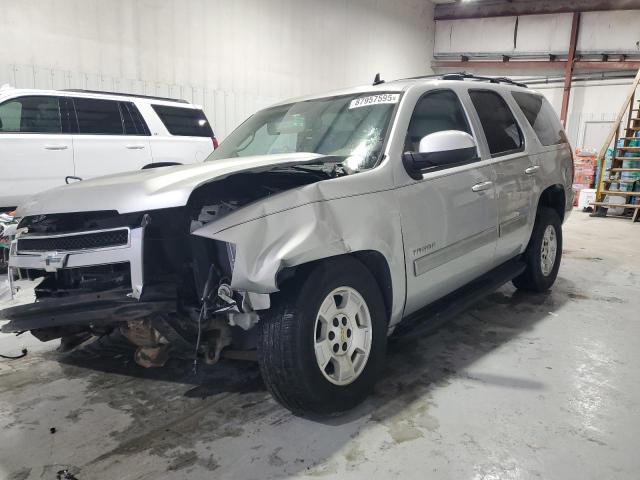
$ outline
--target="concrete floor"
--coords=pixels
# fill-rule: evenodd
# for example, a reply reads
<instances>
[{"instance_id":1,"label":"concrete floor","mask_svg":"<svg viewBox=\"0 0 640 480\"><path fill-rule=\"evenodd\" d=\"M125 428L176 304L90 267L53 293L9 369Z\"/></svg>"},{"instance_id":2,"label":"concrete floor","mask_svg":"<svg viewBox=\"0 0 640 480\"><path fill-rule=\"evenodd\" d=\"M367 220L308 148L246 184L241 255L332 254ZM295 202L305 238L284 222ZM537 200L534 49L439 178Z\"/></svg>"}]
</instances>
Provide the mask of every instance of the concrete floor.
<instances>
[{"instance_id":1,"label":"concrete floor","mask_svg":"<svg viewBox=\"0 0 640 480\"><path fill-rule=\"evenodd\" d=\"M637 253L640 225L612 218L592 218L575 211L565 225L565 251L559 278L551 293L537 296L518 293L508 284L429 337L391 350L386 374L369 401L346 416L324 421L300 420L276 404L264 389L254 364L228 362L190 375L188 365L176 363L162 370L142 370L124 356L72 359L61 358L54 350L56 343L38 344L34 338L0 336L0 353L17 353L24 344L31 350L25 359L0 362L0 479L54 479L58 470L67 468L79 479L142 479L393 478L502 479L506 478L581 479L639 478L640 460L637 450L640 431L640 257Z\"/></svg>"}]
</instances>

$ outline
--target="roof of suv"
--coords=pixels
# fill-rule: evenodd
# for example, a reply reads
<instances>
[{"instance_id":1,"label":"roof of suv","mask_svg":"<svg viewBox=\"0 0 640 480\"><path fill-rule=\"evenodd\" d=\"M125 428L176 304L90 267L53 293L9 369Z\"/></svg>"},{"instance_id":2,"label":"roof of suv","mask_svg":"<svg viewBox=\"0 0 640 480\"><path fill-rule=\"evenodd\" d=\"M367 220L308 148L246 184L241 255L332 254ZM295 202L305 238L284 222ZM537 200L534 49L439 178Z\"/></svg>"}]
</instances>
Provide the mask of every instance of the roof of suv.
<instances>
[{"instance_id":1,"label":"roof of suv","mask_svg":"<svg viewBox=\"0 0 640 480\"><path fill-rule=\"evenodd\" d=\"M464 73L449 74L433 75L400 79L374 84L361 85L312 95L308 95L284 100L273 105L284 105L297 102L329 97L362 93L370 93L378 91L383 92L402 92L413 86L419 85L438 84L438 85L447 84L459 85L461 83L472 85L476 87L480 84L486 86L498 87L513 90L524 90L532 92L526 85L511 80L505 77L486 77L476 76Z\"/></svg>"},{"instance_id":2,"label":"roof of suv","mask_svg":"<svg viewBox=\"0 0 640 480\"><path fill-rule=\"evenodd\" d=\"M182 99L175 99L162 97L101 91L74 89L51 90L45 89L6 88L0 88L0 98L6 96L37 95L45 95L68 96L91 98L96 98L125 101L129 101L134 100L149 103L177 106L185 108L202 108Z\"/></svg>"}]
</instances>

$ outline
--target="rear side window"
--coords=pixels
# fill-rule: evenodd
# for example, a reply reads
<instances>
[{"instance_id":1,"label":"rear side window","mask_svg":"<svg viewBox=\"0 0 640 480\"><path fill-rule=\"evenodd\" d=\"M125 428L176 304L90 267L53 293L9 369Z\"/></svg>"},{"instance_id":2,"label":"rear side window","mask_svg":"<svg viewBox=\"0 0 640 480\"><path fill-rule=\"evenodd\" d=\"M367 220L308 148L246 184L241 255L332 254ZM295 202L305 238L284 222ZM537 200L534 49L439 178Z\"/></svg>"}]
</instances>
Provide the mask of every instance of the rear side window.
<instances>
[{"instance_id":1,"label":"rear side window","mask_svg":"<svg viewBox=\"0 0 640 480\"><path fill-rule=\"evenodd\" d=\"M22 97L10 100L0 105L0 132L44 133L60 133L62 130L59 100L57 97L43 96L30 96L28 97Z\"/></svg>"},{"instance_id":2,"label":"rear side window","mask_svg":"<svg viewBox=\"0 0 640 480\"><path fill-rule=\"evenodd\" d=\"M492 157L503 155L521 150L524 144L522 134L515 118L505 101L500 95L495 92L486 90L470 90L469 94L480 119L488 144L490 152Z\"/></svg>"},{"instance_id":3,"label":"rear side window","mask_svg":"<svg viewBox=\"0 0 640 480\"><path fill-rule=\"evenodd\" d=\"M152 107L159 117L167 129L172 135L183 136L210 137L214 136L212 129L203 111L198 109L187 108L159 105L152 105Z\"/></svg>"},{"instance_id":4,"label":"rear side window","mask_svg":"<svg viewBox=\"0 0 640 480\"><path fill-rule=\"evenodd\" d=\"M564 132L557 116L546 99L540 95L522 92L512 92L513 97L535 132L541 144L547 146L563 143L567 142Z\"/></svg>"},{"instance_id":5,"label":"rear side window","mask_svg":"<svg viewBox=\"0 0 640 480\"><path fill-rule=\"evenodd\" d=\"M149 129L135 104L131 102L119 102L124 125L125 133L127 135L150 135Z\"/></svg>"},{"instance_id":6,"label":"rear side window","mask_svg":"<svg viewBox=\"0 0 640 480\"><path fill-rule=\"evenodd\" d=\"M99 99L83 98L74 98L75 107L78 123L79 134L106 134L121 135L124 133L123 121L120 113L120 109L117 101Z\"/></svg>"}]
</instances>

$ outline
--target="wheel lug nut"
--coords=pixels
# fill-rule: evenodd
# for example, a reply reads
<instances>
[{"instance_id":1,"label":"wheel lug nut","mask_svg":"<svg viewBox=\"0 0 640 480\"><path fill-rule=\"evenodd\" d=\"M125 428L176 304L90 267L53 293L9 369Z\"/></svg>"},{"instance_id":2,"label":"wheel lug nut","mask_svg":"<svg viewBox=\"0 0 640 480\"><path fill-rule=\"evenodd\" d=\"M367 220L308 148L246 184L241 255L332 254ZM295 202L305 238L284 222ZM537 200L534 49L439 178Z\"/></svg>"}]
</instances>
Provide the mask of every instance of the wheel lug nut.
<instances>
[{"instance_id":1,"label":"wheel lug nut","mask_svg":"<svg viewBox=\"0 0 640 480\"><path fill-rule=\"evenodd\" d=\"M334 353L337 353L339 349L339 345L337 343L333 345L333 349Z\"/></svg>"},{"instance_id":2,"label":"wheel lug nut","mask_svg":"<svg viewBox=\"0 0 640 480\"><path fill-rule=\"evenodd\" d=\"M345 327L347 324L347 319L344 317L343 316L342 323Z\"/></svg>"},{"instance_id":3,"label":"wheel lug nut","mask_svg":"<svg viewBox=\"0 0 640 480\"><path fill-rule=\"evenodd\" d=\"M329 340L333 340L335 338L335 334L332 330L331 332L329 332L328 336Z\"/></svg>"},{"instance_id":4,"label":"wheel lug nut","mask_svg":"<svg viewBox=\"0 0 640 480\"><path fill-rule=\"evenodd\" d=\"M347 329L347 336L348 338L351 337L351 330L349 329Z\"/></svg>"},{"instance_id":5,"label":"wheel lug nut","mask_svg":"<svg viewBox=\"0 0 640 480\"><path fill-rule=\"evenodd\" d=\"M339 320L336 318L334 318L333 321L333 325L336 327L340 326L339 325Z\"/></svg>"},{"instance_id":6,"label":"wheel lug nut","mask_svg":"<svg viewBox=\"0 0 640 480\"><path fill-rule=\"evenodd\" d=\"M347 344L346 342L342 344L342 350L345 351L347 350Z\"/></svg>"}]
</instances>

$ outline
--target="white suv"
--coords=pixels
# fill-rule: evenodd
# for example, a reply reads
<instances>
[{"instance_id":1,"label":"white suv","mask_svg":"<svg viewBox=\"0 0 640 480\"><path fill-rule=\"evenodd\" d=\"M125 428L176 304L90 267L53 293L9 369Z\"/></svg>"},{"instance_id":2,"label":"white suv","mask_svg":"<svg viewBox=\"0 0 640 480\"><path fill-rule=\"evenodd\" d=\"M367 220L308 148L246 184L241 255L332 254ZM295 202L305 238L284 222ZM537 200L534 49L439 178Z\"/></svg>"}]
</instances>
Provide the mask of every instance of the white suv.
<instances>
[{"instance_id":1,"label":"white suv","mask_svg":"<svg viewBox=\"0 0 640 480\"><path fill-rule=\"evenodd\" d=\"M170 163L188 164L203 161L217 145L217 141L206 117L201 108L180 100L156 97L76 90L63 91L4 88L0 89L0 156L3 172L0 178L0 211L11 210L31 195L75 180L140 169L147 166Z\"/></svg>"}]
</instances>

